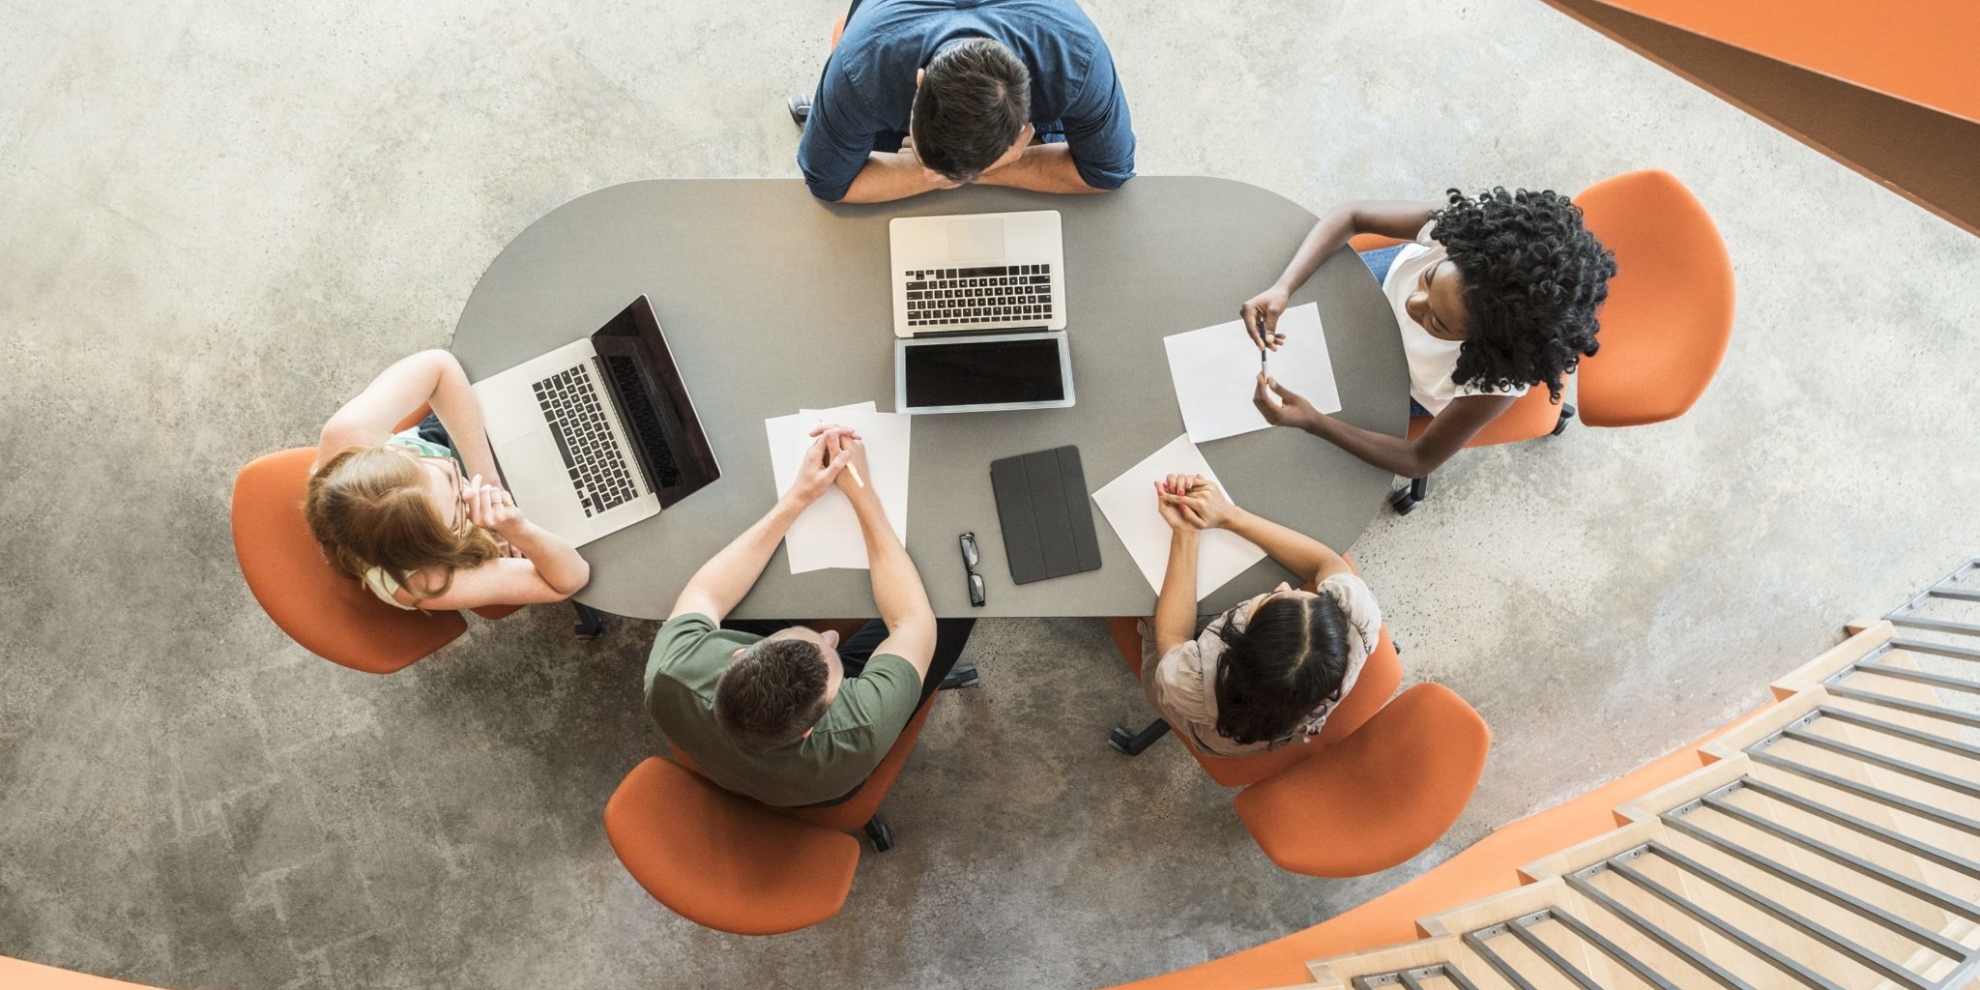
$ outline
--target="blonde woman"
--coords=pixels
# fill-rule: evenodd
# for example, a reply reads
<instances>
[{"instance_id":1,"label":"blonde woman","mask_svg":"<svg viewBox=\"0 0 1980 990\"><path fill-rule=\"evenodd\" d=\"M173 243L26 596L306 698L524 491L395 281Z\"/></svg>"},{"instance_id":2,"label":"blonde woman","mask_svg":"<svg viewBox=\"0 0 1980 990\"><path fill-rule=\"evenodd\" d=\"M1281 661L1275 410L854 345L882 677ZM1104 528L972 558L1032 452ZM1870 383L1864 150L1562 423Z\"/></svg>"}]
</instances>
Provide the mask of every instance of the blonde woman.
<instances>
[{"instance_id":1,"label":"blonde woman","mask_svg":"<svg viewBox=\"0 0 1980 990\"><path fill-rule=\"evenodd\" d=\"M590 569L571 543L529 522L501 486L476 399L463 369L450 353L433 349L395 362L334 414L323 428L304 504L305 516L332 567L358 581L384 602L403 609L455 610L490 605L550 602L566 599L587 583ZM395 433L392 426L425 403L435 413L417 428Z\"/></svg>"}]
</instances>

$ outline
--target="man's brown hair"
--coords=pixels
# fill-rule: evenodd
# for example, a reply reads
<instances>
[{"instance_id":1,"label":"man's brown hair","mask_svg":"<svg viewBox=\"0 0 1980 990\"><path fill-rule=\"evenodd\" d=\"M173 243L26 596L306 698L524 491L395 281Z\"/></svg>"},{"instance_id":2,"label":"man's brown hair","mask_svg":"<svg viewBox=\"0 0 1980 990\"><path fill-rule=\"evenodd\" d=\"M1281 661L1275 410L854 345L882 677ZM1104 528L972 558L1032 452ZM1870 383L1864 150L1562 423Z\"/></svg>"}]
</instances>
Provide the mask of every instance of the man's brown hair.
<instances>
[{"instance_id":1,"label":"man's brown hair","mask_svg":"<svg viewBox=\"0 0 1980 990\"><path fill-rule=\"evenodd\" d=\"M720 728L742 749L755 751L769 749L795 742L822 717L829 706L824 698L829 671L818 645L801 639L765 639L749 647L729 665L716 684L713 713Z\"/></svg>"},{"instance_id":2,"label":"man's brown hair","mask_svg":"<svg viewBox=\"0 0 1980 990\"><path fill-rule=\"evenodd\" d=\"M1007 46L987 38L975 38L949 45L936 54L927 67L913 103L912 122L914 149L922 164L956 182L970 182L1011 148L1030 117L1030 84L1028 68Z\"/></svg>"}]
</instances>

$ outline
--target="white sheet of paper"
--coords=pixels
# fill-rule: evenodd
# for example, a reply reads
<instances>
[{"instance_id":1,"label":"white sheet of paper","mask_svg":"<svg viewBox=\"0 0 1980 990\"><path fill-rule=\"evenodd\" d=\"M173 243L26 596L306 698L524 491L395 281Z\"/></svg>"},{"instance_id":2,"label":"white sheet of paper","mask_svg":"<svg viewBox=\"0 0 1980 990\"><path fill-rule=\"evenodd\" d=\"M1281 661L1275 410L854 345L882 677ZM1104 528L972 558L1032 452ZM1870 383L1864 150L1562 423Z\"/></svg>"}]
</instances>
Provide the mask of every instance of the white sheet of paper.
<instances>
[{"instance_id":1,"label":"white sheet of paper","mask_svg":"<svg viewBox=\"0 0 1980 990\"><path fill-rule=\"evenodd\" d=\"M776 495L781 495L792 483L812 442L809 432L821 423L835 423L853 428L865 441L868 466L864 480L875 488L897 537L906 542L911 416L876 412L873 401L825 410L809 410L764 421L771 454ZM784 541L793 574L833 567L865 569L869 566L863 536L849 500L834 486L795 520Z\"/></svg>"},{"instance_id":2,"label":"white sheet of paper","mask_svg":"<svg viewBox=\"0 0 1980 990\"><path fill-rule=\"evenodd\" d=\"M1201 474L1216 482L1216 475L1186 433L1174 440L1091 495L1153 589L1159 594L1168 562L1171 529L1159 514L1155 484L1170 474ZM1209 530L1200 536L1196 596L1198 602L1267 555L1260 548L1226 530Z\"/></svg>"},{"instance_id":3,"label":"white sheet of paper","mask_svg":"<svg viewBox=\"0 0 1980 990\"><path fill-rule=\"evenodd\" d=\"M1198 444L1270 427L1252 403L1259 366L1259 353L1240 320L1164 338L1172 377L1189 439ZM1286 388L1308 399L1320 413L1334 413L1342 408L1316 304L1309 303L1284 311L1277 326L1288 337L1279 350L1271 353L1266 372Z\"/></svg>"}]
</instances>

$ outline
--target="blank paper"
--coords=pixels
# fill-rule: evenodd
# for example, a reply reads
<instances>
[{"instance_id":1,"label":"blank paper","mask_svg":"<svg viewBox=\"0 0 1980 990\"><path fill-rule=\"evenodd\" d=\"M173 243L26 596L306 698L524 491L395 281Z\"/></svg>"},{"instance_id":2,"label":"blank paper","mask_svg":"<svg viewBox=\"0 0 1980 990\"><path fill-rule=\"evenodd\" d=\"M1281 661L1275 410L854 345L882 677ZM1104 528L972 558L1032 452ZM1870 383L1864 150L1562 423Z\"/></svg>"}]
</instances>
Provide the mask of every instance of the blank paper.
<instances>
[{"instance_id":1,"label":"blank paper","mask_svg":"<svg viewBox=\"0 0 1980 990\"><path fill-rule=\"evenodd\" d=\"M1222 324L1164 338L1173 381L1189 440L1198 444L1270 427L1251 402L1260 368L1259 353L1239 319ZM1322 413L1336 413L1342 408L1316 304L1308 303L1283 312L1277 327L1288 337L1280 349L1271 353L1267 373L1285 387L1309 400Z\"/></svg>"}]
</instances>

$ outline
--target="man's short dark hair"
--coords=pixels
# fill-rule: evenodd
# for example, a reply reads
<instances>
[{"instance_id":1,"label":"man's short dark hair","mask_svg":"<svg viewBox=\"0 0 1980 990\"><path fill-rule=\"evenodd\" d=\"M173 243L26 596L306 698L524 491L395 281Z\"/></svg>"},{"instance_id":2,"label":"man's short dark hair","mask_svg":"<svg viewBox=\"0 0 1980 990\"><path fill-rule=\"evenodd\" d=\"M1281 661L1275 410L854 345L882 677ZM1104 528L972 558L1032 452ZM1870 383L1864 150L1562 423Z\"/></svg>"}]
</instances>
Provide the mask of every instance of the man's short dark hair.
<instances>
[{"instance_id":1,"label":"man's short dark hair","mask_svg":"<svg viewBox=\"0 0 1980 990\"><path fill-rule=\"evenodd\" d=\"M824 698L829 672L819 646L803 639L764 639L744 650L721 675L715 691L714 714L719 727L741 748L752 751L769 749L796 741L823 716L829 706Z\"/></svg>"},{"instance_id":2,"label":"man's short dark hair","mask_svg":"<svg viewBox=\"0 0 1980 990\"><path fill-rule=\"evenodd\" d=\"M915 96L911 118L915 153L923 164L956 182L970 182L997 161L1018 138L1030 115L1030 84L1028 68L1009 48L989 38L975 38L949 45L933 56Z\"/></svg>"}]
</instances>

